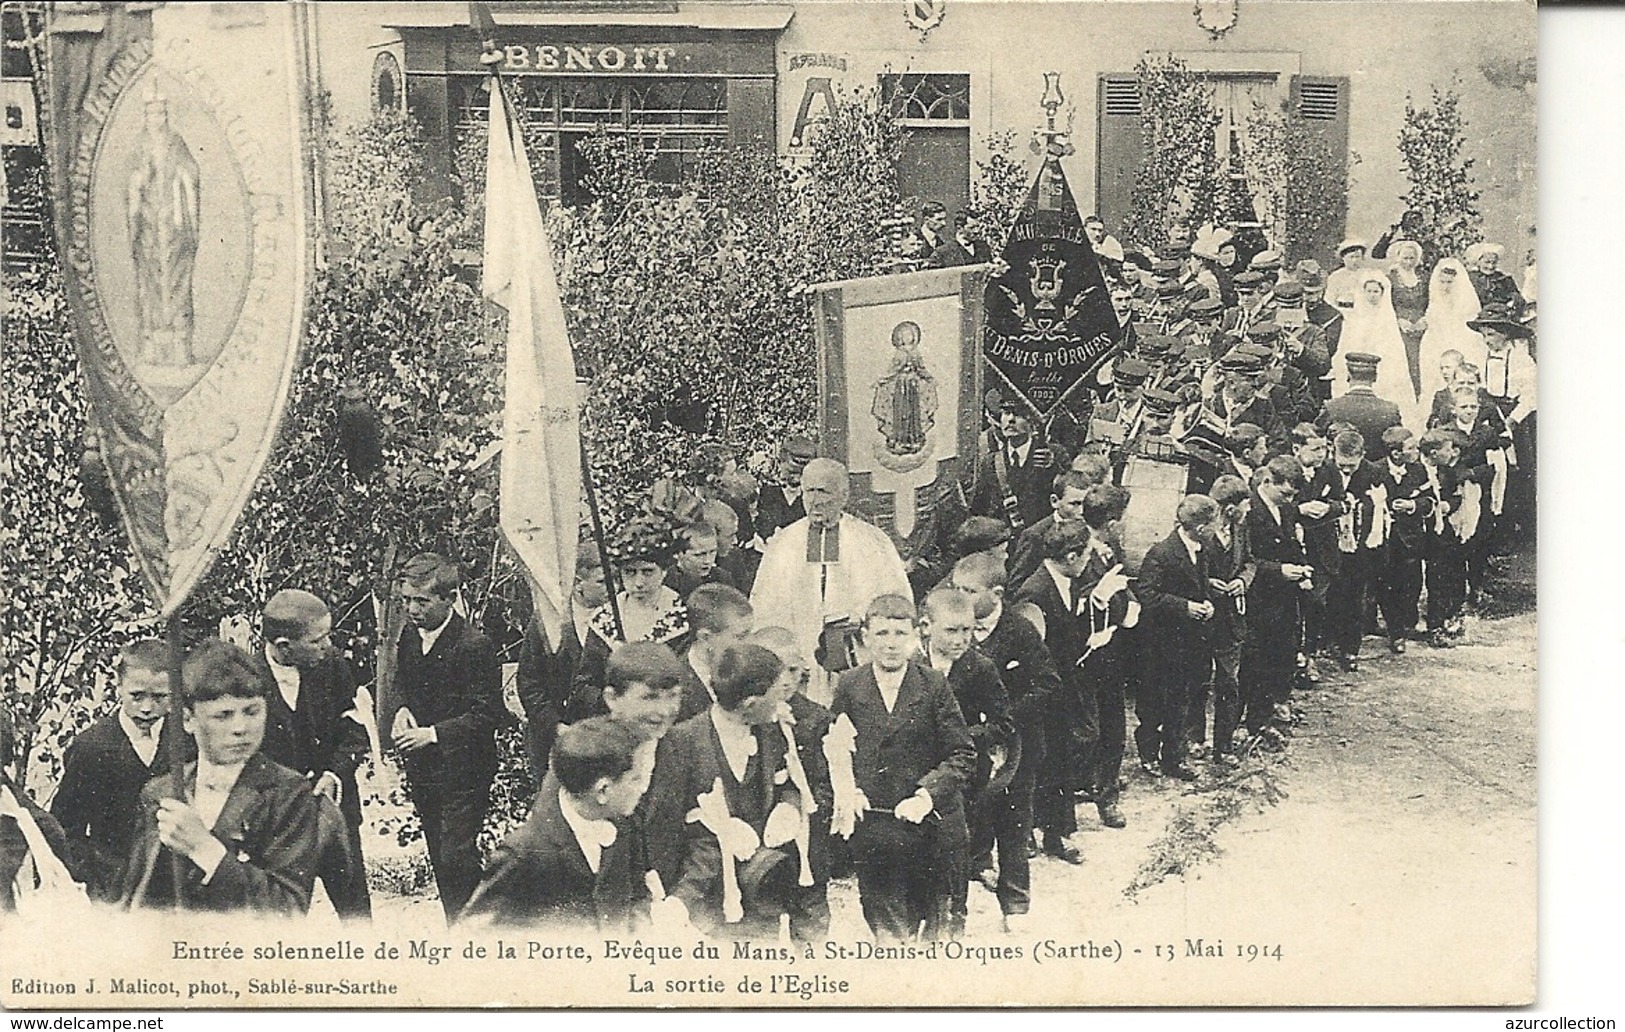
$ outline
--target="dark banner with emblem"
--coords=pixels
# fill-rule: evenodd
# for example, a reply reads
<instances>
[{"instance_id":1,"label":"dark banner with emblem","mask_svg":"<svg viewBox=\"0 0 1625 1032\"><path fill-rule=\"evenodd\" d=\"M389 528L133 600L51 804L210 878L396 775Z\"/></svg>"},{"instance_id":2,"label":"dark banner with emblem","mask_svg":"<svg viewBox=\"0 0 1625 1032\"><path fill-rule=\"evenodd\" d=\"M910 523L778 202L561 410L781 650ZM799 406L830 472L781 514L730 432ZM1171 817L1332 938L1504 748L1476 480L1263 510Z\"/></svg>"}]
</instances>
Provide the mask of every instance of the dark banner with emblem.
<instances>
[{"instance_id":1,"label":"dark banner with emblem","mask_svg":"<svg viewBox=\"0 0 1625 1032\"><path fill-rule=\"evenodd\" d=\"M1120 328L1104 279L1058 159L1047 156L1001 254L1009 269L989 283L985 296L984 354L991 368L990 385L1014 396L1047 424L1065 407L1079 413L1088 401L1085 380L1113 349Z\"/></svg>"},{"instance_id":2,"label":"dark banner with emblem","mask_svg":"<svg viewBox=\"0 0 1625 1032\"><path fill-rule=\"evenodd\" d=\"M230 534L275 440L298 353L311 257L312 166L306 88L303 5L248 4L54 5L50 22L49 147L57 229L90 417L144 579L162 613L171 613L185 598Z\"/></svg>"}]
</instances>

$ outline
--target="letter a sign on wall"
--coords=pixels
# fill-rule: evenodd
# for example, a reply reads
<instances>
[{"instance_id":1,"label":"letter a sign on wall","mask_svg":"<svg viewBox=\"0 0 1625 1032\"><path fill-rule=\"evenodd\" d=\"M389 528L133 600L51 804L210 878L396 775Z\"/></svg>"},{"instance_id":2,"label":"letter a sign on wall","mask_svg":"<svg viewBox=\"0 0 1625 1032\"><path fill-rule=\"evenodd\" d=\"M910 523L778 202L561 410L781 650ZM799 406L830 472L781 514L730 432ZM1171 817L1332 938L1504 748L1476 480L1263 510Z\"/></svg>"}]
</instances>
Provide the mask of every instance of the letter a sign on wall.
<instances>
[{"instance_id":1,"label":"letter a sign on wall","mask_svg":"<svg viewBox=\"0 0 1625 1032\"><path fill-rule=\"evenodd\" d=\"M173 613L224 546L276 438L301 339L310 257L311 160L306 116L303 5L265 4L106 6L57 14L50 24L51 167L59 239L90 415L139 567L160 611Z\"/></svg>"}]
</instances>

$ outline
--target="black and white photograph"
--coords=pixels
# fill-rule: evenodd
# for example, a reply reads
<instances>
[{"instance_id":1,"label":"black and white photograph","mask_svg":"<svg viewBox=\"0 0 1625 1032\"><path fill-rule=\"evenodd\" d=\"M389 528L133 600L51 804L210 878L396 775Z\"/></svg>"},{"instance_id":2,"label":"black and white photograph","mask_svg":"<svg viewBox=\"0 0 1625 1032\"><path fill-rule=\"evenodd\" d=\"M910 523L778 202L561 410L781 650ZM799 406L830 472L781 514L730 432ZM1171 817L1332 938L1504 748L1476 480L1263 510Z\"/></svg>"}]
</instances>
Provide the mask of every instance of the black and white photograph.
<instances>
[{"instance_id":1,"label":"black and white photograph","mask_svg":"<svg viewBox=\"0 0 1625 1032\"><path fill-rule=\"evenodd\" d=\"M1523 1007L1537 1000L1537 8L1526 0L568 0L490 3L8 3L4 7L4 448L1 457L0 1004L15 1010L1022 1007Z\"/></svg>"}]
</instances>

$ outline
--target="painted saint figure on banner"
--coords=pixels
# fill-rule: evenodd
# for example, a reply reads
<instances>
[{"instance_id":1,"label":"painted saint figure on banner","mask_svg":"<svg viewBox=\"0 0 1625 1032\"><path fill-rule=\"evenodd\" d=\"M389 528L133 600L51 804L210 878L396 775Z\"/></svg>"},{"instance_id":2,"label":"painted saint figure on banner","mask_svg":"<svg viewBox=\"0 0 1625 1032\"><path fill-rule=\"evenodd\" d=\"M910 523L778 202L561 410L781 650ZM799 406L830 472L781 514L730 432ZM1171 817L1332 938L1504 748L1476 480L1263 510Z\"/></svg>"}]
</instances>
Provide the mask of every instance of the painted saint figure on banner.
<instances>
[{"instance_id":1,"label":"painted saint figure on banner","mask_svg":"<svg viewBox=\"0 0 1625 1032\"><path fill-rule=\"evenodd\" d=\"M154 83L143 93L144 134L128 189L128 224L131 254L135 270L135 299L139 324L140 355L145 364L162 367L184 367L196 362L193 346L193 277L198 248L200 215L199 166L183 138L170 126L168 103Z\"/></svg>"},{"instance_id":2,"label":"painted saint figure on banner","mask_svg":"<svg viewBox=\"0 0 1625 1032\"><path fill-rule=\"evenodd\" d=\"M917 323L905 320L894 327L891 334L891 345L894 351L887 374L875 383L872 412L885 443L885 454L876 456L885 467L898 473L918 467L926 457L928 435L934 426L938 400L936 384L920 352L921 330Z\"/></svg>"}]
</instances>

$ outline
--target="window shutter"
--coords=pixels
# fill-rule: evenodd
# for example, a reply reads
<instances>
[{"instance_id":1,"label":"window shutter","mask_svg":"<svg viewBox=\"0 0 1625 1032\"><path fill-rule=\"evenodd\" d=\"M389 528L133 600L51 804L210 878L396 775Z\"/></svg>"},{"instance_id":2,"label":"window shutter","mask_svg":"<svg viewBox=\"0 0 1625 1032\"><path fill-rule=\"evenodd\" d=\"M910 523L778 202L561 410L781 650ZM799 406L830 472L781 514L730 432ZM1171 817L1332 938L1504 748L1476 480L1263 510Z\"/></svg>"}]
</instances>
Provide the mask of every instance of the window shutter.
<instances>
[{"instance_id":1,"label":"window shutter","mask_svg":"<svg viewBox=\"0 0 1625 1032\"><path fill-rule=\"evenodd\" d=\"M1143 156L1140 85L1133 74L1106 73L1099 76L1098 87L1096 210L1113 234L1118 234L1131 209L1134 184Z\"/></svg>"},{"instance_id":2,"label":"window shutter","mask_svg":"<svg viewBox=\"0 0 1625 1032\"><path fill-rule=\"evenodd\" d=\"M1318 76L1298 75L1290 80L1290 103L1292 113L1300 118L1304 126L1327 145L1334 160L1346 171L1349 151L1349 115L1350 81L1347 76ZM1346 230L1346 212L1340 212L1318 236L1301 249L1303 253L1288 256L1294 258L1312 257L1324 264L1331 258L1330 268L1336 268L1335 249Z\"/></svg>"}]
</instances>

